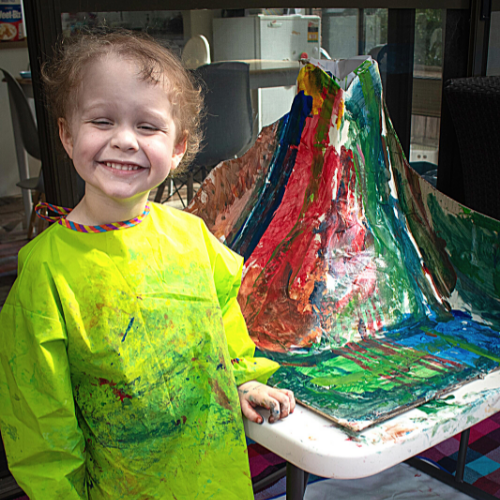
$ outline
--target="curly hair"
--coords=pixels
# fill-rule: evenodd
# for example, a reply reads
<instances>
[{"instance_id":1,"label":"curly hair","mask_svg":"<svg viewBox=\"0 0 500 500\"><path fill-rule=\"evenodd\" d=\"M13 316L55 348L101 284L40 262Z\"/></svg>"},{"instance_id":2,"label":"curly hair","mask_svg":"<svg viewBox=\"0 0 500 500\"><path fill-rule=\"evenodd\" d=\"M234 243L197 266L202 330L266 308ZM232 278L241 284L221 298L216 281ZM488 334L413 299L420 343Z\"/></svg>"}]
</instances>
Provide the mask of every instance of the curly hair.
<instances>
[{"instance_id":1,"label":"curly hair","mask_svg":"<svg viewBox=\"0 0 500 500\"><path fill-rule=\"evenodd\" d=\"M113 54L136 62L140 69L139 73L144 80L164 85L172 106L172 114L178 130L177 142L186 137L188 147L178 170L190 163L199 150L202 137L200 123L203 107L203 101L200 88L191 74L185 69L177 56L147 35L125 30L117 31L91 31L61 41L56 48L53 58L42 66L42 78L47 105L56 120L69 117L75 111L78 101L77 97L85 67L98 59Z\"/></svg>"}]
</instances>

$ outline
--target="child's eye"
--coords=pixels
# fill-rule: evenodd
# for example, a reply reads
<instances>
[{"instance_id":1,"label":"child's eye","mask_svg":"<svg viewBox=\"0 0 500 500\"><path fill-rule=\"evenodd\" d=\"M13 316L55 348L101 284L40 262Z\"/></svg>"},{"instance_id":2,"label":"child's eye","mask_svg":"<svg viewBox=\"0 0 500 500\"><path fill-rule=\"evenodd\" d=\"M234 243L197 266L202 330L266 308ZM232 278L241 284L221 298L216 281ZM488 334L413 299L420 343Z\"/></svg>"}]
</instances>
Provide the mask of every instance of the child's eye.
<instances>
[{"instance_id":1,"label":"child's eye","mask_svg":"<svg viewBox=\"0 0 500 500\"><path fill-rule=\"evenodd\" d=\"M92 124L100 126L106 126L111 125L111 122L108 120L99 119L97 120L92 120Z\"/></svg>"},{"instance_id":2,"label":"child's eye","mask_svg":"<svg viewBox=\"0 0 500 500\"><path fill-rule=\"evenodd\" d=\"M151 125L141 125L138 127L142 130L149 131L155 131L160 130L156 127Z\"/></svg>"}]
</instances>

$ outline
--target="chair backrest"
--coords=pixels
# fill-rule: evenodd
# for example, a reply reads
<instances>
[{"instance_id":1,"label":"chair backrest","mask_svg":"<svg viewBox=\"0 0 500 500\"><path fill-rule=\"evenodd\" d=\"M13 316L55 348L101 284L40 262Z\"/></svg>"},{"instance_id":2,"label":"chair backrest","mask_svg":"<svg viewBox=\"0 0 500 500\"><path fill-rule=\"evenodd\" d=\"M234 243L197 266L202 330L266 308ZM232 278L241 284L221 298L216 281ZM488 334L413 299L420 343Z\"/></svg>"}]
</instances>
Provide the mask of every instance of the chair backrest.
<instances>
[{"instance_id":1,"label":"chair backrest","mask_svg":"<svg viewBox=\"0 0 500 500\"><path fill-rule=\"evenodd\" d=\"M500 77L496 76L452 79L445 83L444 92L447 108L451 116L458 146L460 165L454 165L452 175L463 176L459 183L463 188L464 204L475 210L500 220L500 170L499 166L500 152ZM438 167L438 180L440 175Z\"/></svg>"},{"instance_id":2,"label":"chair backrest","mask_svg":"<svg viewBox=\"0 0 500 500\"><path fill-rule=\"evenodd\" d=\"M378 45L374 47L369 51L368 55L370 55L373 59L377 61L382 82L384 88L386 85L387 74L388 68L388 44L384 44L382 45Z\"/></svg>"},{"instance_id":3,"label":"chair backrest","mask_svg":"<svg viewBox=\"0 0 500 500\"><path fill-rule=\"evenodd\" d=\"M14 109L11 109L11 113L17 115L21 128L21 135L24 147L31 156L37 159L41 158L40 152L39 139L37 127L33 114L27 99L20 85L8 71L0 68L3 73L6 80L11 101L14 105Z\"/></svg>"},{"instance_id":4,"label":"chair backrest","mask_svg":"<svg viewBox=\"0 0 500 500\"><path fill-rule=\"evenodd\" d=\"M210 64L211 60L210 55L210 47L207 38L202 35L195 35L187 41L182 52L182 61L185 68L192 70L206 64Z\"/></svg>"},{"instance_id":5,"label":"chair backrest","mask_svg":"<svg viewBox=\"0 0 500 500\"><path fill-rule=\"evenodd\" d=\"M205 92L205 107L206 113L202 123L204 138L202 142L202 148L194 160L194 165L205 166L213 166L224 160L231 159L244 153L250 147L253 136L253 124L250 94L249 64L240 62L221 62L199 67L194 73L201 79Z\"/></svg>"}]
</instances>

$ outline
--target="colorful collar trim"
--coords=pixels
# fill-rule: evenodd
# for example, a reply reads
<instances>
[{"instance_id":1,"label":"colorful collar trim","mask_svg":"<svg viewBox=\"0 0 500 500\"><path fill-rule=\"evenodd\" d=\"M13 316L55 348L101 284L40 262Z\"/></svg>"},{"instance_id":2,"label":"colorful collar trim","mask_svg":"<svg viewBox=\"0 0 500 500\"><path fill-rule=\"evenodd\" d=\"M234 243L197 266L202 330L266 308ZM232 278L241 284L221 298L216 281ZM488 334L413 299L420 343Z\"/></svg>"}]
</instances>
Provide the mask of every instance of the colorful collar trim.
<instances>
[{"instance_id":1,"label":"colorful collar trim","mask_svg":"<svg viewBox=\"0 0 500 500\"><path fill-rule=\"evenodd\" d=\"M132 227L140 223L150 212L150 205L147 203L143 212L140 216L126 221L117 222L109 224L92 226L84 225L69 221L64 217L72 211L72 209L61 207L44 202L42 202L37 205L35 210L39 218L41 218L51 222L56 222L61 225L75 231L87 233L99 233L127 228ZM52 216L48 215L48 210L55 213L59 214L59 216Z\"/></svg>"}]
</instances>

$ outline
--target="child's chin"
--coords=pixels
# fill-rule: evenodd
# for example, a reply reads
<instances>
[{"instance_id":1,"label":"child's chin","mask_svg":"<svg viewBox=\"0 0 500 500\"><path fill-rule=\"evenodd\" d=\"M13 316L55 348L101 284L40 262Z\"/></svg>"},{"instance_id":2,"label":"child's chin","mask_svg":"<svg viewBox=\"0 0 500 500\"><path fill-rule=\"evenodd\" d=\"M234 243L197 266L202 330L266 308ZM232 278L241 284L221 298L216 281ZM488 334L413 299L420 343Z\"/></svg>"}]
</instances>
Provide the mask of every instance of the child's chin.
<instances>
[{"instance_id":1,"label":"child's chin","mask_svg":"<svg viewBox=\"0 0 500 500\"><path fill-rule=\"evenodd\" d=\"M150 190L144 191L120 190L110 190L104 193L110 198L116 201L125 202L123 203L137 201L144 197L148 195Z\"/></svg>"}]
</instances>

